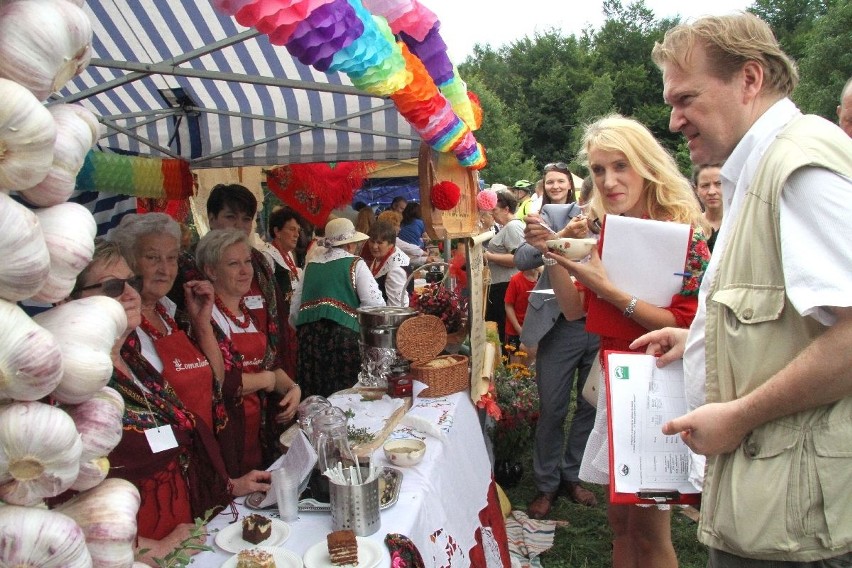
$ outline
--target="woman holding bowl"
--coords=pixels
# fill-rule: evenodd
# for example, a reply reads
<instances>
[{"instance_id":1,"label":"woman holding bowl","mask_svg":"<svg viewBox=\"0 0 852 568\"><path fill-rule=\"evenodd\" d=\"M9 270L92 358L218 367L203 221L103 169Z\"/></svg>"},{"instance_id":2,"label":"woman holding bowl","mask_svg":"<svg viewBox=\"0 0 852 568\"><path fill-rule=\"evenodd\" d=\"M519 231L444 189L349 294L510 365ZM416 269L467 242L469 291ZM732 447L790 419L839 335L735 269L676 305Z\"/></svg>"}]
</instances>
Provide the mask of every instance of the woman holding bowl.
<instances>
[{"instance_id":1,"label":"woman holding bowl","mask_svg":"<svg viewBox=\"0 0 852 568\"><path fill-rule=\"evenodd\" d=\"M587 325L594 328L612 330L601 335L601 350L628 350L631 341L646 331L667 327L688 327L696 313L698 287L710 256L705 237L705 223L689 182L680 173L673 158L654 138L648 129L633 119L612 115L595 122L586 129L581 152L586 158L596 186L590 203L592 211L600 215L615 215L687 224L693 228L679 292L674 295L669 306L660 307L644 301L617 287L609 279L597 251L593 249L589 263L574 262L551 252L545 252L546 262L558 264L549 268L550 278L564 318L576 321L585 317L591 302L603 302L617 309L606 321L588 320ZM666 507L609 504L608 517L613 533L612 565L616 568L648 566L675 568L677 561L671 540L670 513ZM583 480L604 485L609 484L609 465L605 382L601 379L595 424L585 450L580 475ZM528 241L542 251L549 232L539 225L528 232Z\"/></svg>"}]
</instances>

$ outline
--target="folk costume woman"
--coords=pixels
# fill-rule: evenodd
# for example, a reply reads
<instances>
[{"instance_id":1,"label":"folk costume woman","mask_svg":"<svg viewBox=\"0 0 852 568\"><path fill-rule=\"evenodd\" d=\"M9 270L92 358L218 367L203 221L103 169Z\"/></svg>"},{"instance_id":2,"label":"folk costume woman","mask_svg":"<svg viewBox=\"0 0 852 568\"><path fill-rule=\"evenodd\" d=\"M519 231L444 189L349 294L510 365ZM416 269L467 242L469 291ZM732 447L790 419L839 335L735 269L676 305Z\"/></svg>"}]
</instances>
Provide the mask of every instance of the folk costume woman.
<instances>
[{"instance_id":1,"label":"folk costume woman","mask_svg":"<svg viewBox=\"0 0 852 568\"><path fill-rule=\"evenodd\" d=\"M374 277L365 262L355 254L368 236L355 230L351 220L338 218L328 222L325 228L325 253L307 265L300 297L293 300L298 304L297 335L299 341L298 364L298 375L307 395L328 396L336 391L352 387L356 383L360 365L360 327L357 316L357 308L364 306L384 306L385 302Z\"/></svg>"},{"instance_id":2,"label":"folk costume woman","mask_svg":"<svg viewBox=\"0 0 852 568\"><path fill-rule=\"evenodd\" d=\"M268 337L247 304L246 295L250 291L253 278L252 253L245 233L238 229L212 230L201 239L196 251L196 258L199 268L213 284L215 295L212 318L220 346L225 356L224 365L227 372L236 368L241 374L240 396L228 403L227 411L230 417L244 424L242 440L233 440L237 447L242 443L242 458L236 466L240 472L257 468L269 461L263 454L263 438L268 436L270 429L267 425L259 392L276 392L283 395L273 420L280 425L293 419L300 397L300 388L280 367L268 368L265 362L271 357ZM231 469L235 464L228 464Z\"/></svg>"},{"instance_id":3,"label":"folk costume woman","mask_svg":"<svg viewBox=\"0 0 852 568\"><path fill-rule=\"evenodd\" d=\"M409 296L405 288L408 275L406 268L410 263L409 257L395 246L397 232L395 226L385 221L377 221L369 230L369 239L361 255L369 265L371 273L375 279L385 301L388 306L408 307L409 303Z\"/></svg>"},{"instance_id":4,"label":"folk costume woman","mask_svg":"<svg viewBox=\"0 0 852 568\"><path fill-rule=\"evenodd\" d=\"M110 476L123 478L133 483L140 492L141 504L137 517L139 549L149 551L136 559L152 563L152 558L165 556L189 536L195 518L202 517L207 510L225 508L237 496L269 488L269 473L254 471L240 478L229 479L215 437L206 423L188 410L172 387L141 353L138 336L134 331L141 322L141 298L137 289L142 289L142 279L134 276L115 243L101 240L96 243L93 260L79 275L71 297L75 298L101 294L116 298L124 307L128 323L125 332L117 342L112 355L114 370L109 386L121 394L125 404L122 440L109 456Z\"/></svg>"}]
</instances>

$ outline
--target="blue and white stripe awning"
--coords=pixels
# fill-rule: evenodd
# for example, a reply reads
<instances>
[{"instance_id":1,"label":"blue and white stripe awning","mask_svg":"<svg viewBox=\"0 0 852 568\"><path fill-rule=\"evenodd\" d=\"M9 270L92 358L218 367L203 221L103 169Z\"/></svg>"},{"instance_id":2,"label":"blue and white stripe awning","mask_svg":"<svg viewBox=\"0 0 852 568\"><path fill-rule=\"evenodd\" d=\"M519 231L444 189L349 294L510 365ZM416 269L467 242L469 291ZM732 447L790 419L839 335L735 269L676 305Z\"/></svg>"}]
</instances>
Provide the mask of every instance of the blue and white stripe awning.
<instances>
[{"instance_id":1,"label":"blue and white stripe awning","mask_svg":"<svg viewBox=\"0 0 852 568\"><path fill-rule=\"evenodd\" d=\"M107 130L99 145L101 149L145 155L188 159L193 167L221 167L360 160L403 159L417 156L420 139L389 100L373 97L355 89L345 74L325 74L297 62L284 48L271 45L266 37L214 12L208 0L87 0L84 7L94 23L93 58L89 67L65 86L50 102L79 102L100 116Z\"/></svg>"}]
</instances>

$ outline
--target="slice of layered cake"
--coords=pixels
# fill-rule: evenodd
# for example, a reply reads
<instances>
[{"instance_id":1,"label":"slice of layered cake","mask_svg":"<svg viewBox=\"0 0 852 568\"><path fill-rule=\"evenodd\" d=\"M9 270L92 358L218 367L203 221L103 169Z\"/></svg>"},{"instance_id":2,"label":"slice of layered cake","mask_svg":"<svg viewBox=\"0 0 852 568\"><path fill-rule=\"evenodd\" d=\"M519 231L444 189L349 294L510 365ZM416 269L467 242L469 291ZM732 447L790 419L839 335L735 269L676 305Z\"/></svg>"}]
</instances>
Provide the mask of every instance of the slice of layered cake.
<instances>
[{"instance_id":1,"label":"slice of layered cake","mask_svg":"<svg viewBox=\"0 0 852 568\"><path fill-rule=\"evenodd\" d=\"M354 565L358 565L358 546L356 537L353 531L349 530L339 530L331 533L327 535L327 545L331 563L336 566Z\"/></svg>"},{"instance_id":2,"label":"slice of layered cake","mask_svg":"<svg viewBox=\"0 0 852 568\"><path fill-rule=\"evenodd\" d=\"M247 550L240 551L237 558L237 568L275 568L276 565L272 554L266 551L257 549L245 549Z\"/></svg>"},{"instance_id":3,"label":"slice of layered cake","mask_svg":"<svg viewBox=\"0 0 852 568\"><path fill-rule=\"evenodd\" d=\"M258 514L252 514L242 519L242 539L253 544L257 544L267 539L271 536L271 519Z\"/></svg>"}]
</instances>

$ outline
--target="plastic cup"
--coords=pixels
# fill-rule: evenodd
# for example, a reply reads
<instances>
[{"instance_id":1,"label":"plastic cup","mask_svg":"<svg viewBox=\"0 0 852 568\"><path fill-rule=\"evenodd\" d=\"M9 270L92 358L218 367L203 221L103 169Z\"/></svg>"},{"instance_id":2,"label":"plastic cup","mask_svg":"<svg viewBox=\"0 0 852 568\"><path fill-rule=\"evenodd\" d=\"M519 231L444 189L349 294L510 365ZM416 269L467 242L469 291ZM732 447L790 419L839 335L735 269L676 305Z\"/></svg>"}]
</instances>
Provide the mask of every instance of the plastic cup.
<instances>
[{"instance_id":1,"label":"plastic cup","mask_svg":"<svg viewBox=\"0 0 852 568\"><path fill-rule=\"evenodd\" d=\"M286 522L295 522L298 518L299 484L299 480L297 476L283 469L278 469L271 472L271 484L276 496L280 518Z\"/></svg>"}]
</instances>

